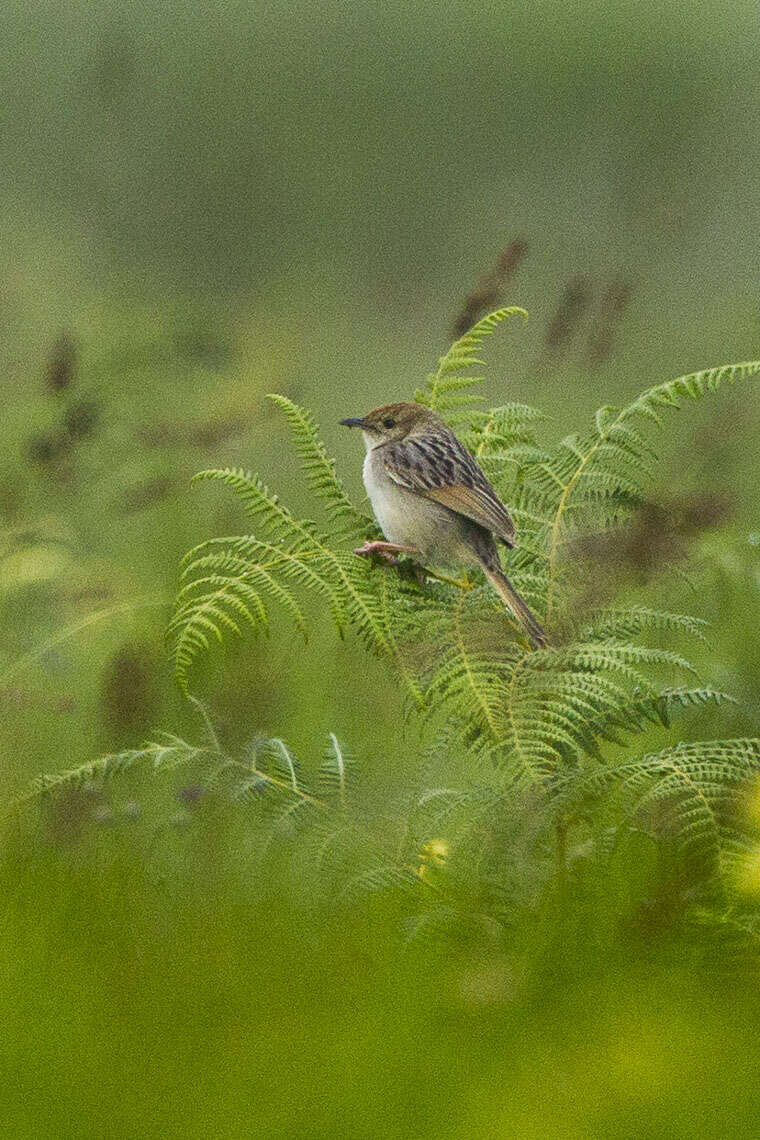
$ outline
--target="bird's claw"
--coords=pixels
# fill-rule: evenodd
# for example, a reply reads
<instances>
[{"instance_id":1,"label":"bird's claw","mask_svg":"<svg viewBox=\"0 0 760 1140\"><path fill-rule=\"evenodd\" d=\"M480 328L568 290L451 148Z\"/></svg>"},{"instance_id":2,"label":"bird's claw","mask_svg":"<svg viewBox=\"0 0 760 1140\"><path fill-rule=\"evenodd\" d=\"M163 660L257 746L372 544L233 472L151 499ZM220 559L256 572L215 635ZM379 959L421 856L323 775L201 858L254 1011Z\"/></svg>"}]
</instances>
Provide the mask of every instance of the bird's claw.
<instances>
[{"instance_id":1,"label":"bird's claw","mask_svg":"<svg viewBox=\"0 0 760 1140\"><path fill-rule=\"evenodd\" d=\"M418 553L416 547L400 545L382 541L366 541L363 546L355 548L354 552L357 556L375 558L379 558L394 567L398 564L397 554L404 553Z\"/></svg>"}]
</instances>

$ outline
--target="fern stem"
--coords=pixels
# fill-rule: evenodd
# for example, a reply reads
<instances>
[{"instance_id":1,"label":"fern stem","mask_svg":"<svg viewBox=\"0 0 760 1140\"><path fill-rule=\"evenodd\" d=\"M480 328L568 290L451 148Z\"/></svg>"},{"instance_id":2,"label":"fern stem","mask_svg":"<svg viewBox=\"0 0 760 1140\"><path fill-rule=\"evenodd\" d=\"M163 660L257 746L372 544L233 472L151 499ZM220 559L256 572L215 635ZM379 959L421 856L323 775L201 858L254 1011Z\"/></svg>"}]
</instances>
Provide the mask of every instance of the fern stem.
<instances>
[{"instance_id":1,"label":"fern stem","mask_svg":"<svg viewBox=\"0 0 760 1140\"><path fill-rule=\"evenodd\" d=\"M472 583L464 574L459 578L454 578L436 571L425 568L424 571L425 575L439 581L452 586L458 589L464 593L468 593L474 588Z\"/></svg>"},{"instance_id":2,"label":"fern stem","mask_svg":"<svg viewBox=\"0 0 760 1140\"><path fill-rule=\"evenodd\" d=\"M247 774L256 776L265 782L286 792L291 795L295 795L298 799L309 803L325 811L330 811L330 805L326 802L305 791L291 780L281 780L262 770L254 763L245 763L231 759L227 761L228 767L239 768Z\"/></svg>"},{"instance_id":3,"label":"fern stem","mask_svg":"<svg viewBox=\"0 0 760 1140\"><path fill-rule=\"evenodd\" d=\"M209 738L217 755L222 755L222 750L221 745L212 722L204 705L200 700L191 694L188 694L188 699L196 708L199 712L203 721Z\"/></svg>"},{"instance_id":4,"label":"fern stem","mask_svg":"<svg viewBox=\"0 0 760 1140\"><path fill-rule=\"evenodd\" d=\"M479 460L482 456L486 446L487 440L496 422L496 417L492 412L482 432L481 438L475 453L476 456Z\"/></svg>"}]
</instances>

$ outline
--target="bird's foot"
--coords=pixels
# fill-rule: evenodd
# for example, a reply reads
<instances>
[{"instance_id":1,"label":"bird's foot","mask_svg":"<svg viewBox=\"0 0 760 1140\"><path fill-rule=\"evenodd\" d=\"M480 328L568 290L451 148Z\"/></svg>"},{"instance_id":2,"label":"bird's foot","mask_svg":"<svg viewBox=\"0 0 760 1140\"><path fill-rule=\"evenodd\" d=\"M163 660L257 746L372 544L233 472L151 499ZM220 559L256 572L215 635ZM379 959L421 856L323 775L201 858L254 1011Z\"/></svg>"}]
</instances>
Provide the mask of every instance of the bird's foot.
<instances>
[{"instance_id":1,"label":"bird's foot","mask_svg":"<svg viewBox=\"0 0 760 1140\"><path fill-rule=\"evenodd\" d=\"M394 556L401 553L416 554L420 553L416 547L396 544L383 541L366 541L363 546L354 549L354 553L358 556L382 559L394 567L399 560Z\"/></svg>"},{"instance_id":2,"label":"bird's foot","mask_svg":"<svg viewBox=\"0 0 760 1140\"><path fill-rule=\"evenodd\" d=\"M474 587L475 583L470 580L466 573L462 574L460 578L455 578L437 571L427 569L425 574L429 577L455 587L464 592L470 592Z\"/></svg>"}]
</instances>

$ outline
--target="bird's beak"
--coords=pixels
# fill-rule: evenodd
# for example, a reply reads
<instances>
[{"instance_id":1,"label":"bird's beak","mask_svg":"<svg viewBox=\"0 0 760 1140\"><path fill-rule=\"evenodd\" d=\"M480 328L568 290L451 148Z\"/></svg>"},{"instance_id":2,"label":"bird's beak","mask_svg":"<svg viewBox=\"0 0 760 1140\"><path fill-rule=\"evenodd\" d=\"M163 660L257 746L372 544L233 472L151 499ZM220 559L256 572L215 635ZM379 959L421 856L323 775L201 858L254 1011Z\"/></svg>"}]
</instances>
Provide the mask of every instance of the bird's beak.
<instances>
[{"instance_id":1,"label":"bird's beak","mask_svg":"<svg viewBox=\"0 0 760 1140\"><path fill-rule=\"evenodd\" d=\"M342 426L363 428L366 426L364 418L357 418L346 418L339 421Z\"/></svg>"}]
</instances>

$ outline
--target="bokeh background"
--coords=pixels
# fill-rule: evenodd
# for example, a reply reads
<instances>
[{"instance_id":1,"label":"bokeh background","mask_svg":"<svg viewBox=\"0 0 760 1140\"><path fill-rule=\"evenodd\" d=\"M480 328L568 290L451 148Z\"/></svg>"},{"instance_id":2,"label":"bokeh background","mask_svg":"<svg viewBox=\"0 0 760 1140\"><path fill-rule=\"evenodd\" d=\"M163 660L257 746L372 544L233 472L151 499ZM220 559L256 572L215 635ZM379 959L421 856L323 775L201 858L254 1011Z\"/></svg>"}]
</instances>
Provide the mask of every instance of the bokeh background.
<instances>
[{"instance_id":1,"label":"bokeh background","mask_svg":"<svg viewBox=\"0 0 760 1140\"><path fill-rule=\"evenodd\" d=\"M192 544L243 526L236 505L215 489L189 489L194 471L224 465L257 469L294 507L308 509L282 421L264 394L279 391L312 408L350 489L360 494L360 445L336 421L410 394L447 346L472 297L524 305L531 317L489 343L487 399L532 402L548 412L547 439L581 425L594 409L685 371L760 356L760 82L757 5L657 2L493 4L270 2L5 2L0 11L0 498L2 642L0 646L0 796L10 800L37 773L72 766L165 729L193 733L198 719L174 688L162 643L181 556ZM14 1135L443 1136L664 1135L753 1135L753 994L738 995L735 1021L720 994L696 993L687 978L635 968L497 1008L462 1000L462 983L419 967L393 982L396 959L361 926L333 934L314 961L296 916L247 913L215 863L184 877L163 913L126 843L119 865L89 850L50 855L29 879L11 860L4 873L10 903L4 918L3 1111ZM660 538L697 576L668 584L667 597L713 623L702 663L711 680L741 699L714 731L753 734L760 725L760 471L757 460L760 394L746 386L683 418L652 495L676 526ZM334 730L382 776L405 750L400 697L387 670L315 615L309 646L287 627L218 655L197 671L197 689L232 742L256 730L285 737L306 754ZM659 555L631 552L639 586ZM585 1076L602 1065L607 1075L594 1092ZM402 985L407 1018L394 1016Z\"/></svg>"}]
</instances>

